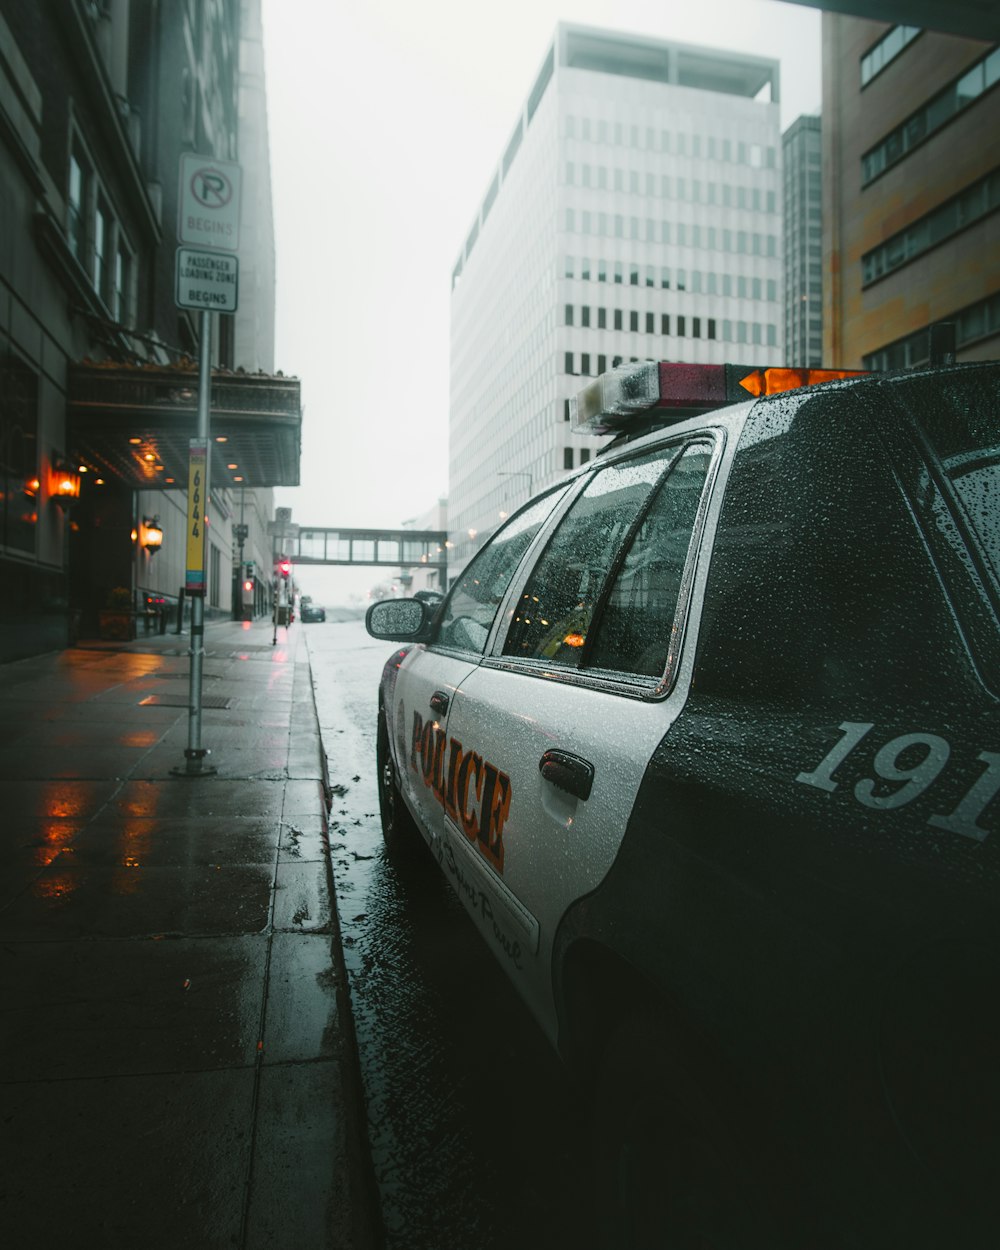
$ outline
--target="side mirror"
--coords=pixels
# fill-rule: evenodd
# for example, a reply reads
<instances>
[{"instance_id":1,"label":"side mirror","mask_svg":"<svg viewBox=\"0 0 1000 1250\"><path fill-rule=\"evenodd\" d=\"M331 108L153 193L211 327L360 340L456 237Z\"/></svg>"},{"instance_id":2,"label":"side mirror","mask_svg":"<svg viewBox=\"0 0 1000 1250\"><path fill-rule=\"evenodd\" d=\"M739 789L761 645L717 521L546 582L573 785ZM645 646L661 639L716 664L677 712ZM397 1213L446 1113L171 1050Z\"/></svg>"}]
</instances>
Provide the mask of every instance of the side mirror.
<instances>
[{"instance_id":1,"label":"side mirror","mask_svg":"<svg viewBox=\"0 0 1000 1250\"><path fill-rule=\"evenodd\" d=\"M370 606L367 611L365 621L367 632L374 638L385 641L416 642L423 641L429 634L428 628L432 614L424 603L416 598L382 600Z\"/></svg>"}]
</instances>

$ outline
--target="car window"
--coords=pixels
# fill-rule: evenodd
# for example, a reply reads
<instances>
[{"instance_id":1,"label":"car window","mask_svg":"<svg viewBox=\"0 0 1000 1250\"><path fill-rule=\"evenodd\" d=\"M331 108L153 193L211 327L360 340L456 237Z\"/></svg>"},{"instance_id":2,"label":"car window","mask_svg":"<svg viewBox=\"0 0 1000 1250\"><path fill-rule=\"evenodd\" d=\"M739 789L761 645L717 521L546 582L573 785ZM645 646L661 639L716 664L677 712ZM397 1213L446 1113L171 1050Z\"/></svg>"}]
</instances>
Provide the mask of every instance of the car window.
<instances>
[{"instance_id":1,"label":"car window","mask_svg":"<svg viewBox=\"0 0 1000 1250\"><path fill-rule=\"evenodd\" d=\"M671 448L613 464L597 473L560 523L527 582L505 642L504 654L569 668L594 663L620 671L649 674L660 673L665 659L680 573L671 593L669 567L682 567L693 522L693 510L682 543L670 530L677 527L691 485L672 493L656 510L650 507L668 468L679 459L685 462L682 481L689 484L697 477L694 506L707 469L707 449L699 445L697 452ZM678 564L666 548L684 547Z\"/></svg>"},{"instance_id":2,"label":"car window","mask_svg":"<svg viewBox=\"0 0 1000 1250\"><path fill-rule=\"evenodd\" d=\"M434 645L482 654L499 605L527 548L567 490L566 484L530 504L510 518L459 575L440 611Z\"/></svg>"},{"instance_id":3,"label":"car window","mask_svg":"<svg viewBox=\"0 0 1000 1250\"><path fill-rule=\"evenodd\" d=\"M628 548L580 661L584 665L654 677L664 674L674 630L676 610L693 530L711 458L711 448L700 443L687 447L657 491Z\"/></svg>"},{"instance_id":4,"label":"car window","mask_svg":"<svg viewBox=\"0 0 1000 1250\"><path fill-rule=\"evenodd\" d=\"M919 387L904 381L899 386L922 433L932 448L951 491L951 498L947 502L927 489L922 497L932 499L931 510L935 523L947 540L962 544L950 520L948 505L956 502L984 557L995 587L1000 586L1000 408L996 388L962 386L963 378L950 382L942 378L934 387Z\"/></svg>"}]
</instances>

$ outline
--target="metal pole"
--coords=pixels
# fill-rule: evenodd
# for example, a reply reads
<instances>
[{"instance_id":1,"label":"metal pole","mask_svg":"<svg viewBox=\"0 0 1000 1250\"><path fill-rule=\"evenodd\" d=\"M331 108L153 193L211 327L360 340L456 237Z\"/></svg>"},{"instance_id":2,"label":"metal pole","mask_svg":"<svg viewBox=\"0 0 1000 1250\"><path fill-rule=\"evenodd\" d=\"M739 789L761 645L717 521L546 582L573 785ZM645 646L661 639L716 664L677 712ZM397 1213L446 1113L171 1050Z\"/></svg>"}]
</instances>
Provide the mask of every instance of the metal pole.
<instances>
[{"instance_id":1,"label":"metal pole","mask_svg":"<svg viewBox=\"0 0 1000 1250\"><path fill-rule=\"evenodd\" d=\"M209 751L201 745L202 684L203 672L205 587L199 592L192 592L189 698L189 721L188 746L184 752L186 763L184 768L171 770L174 774L192 777L214 775L217 771L215 767L204 763ZM197 437L208 444L210 420L210 402L211 314L206 310L201 310L200 317L198 411ZM204 508L207 516L209 501L210 451L205 463L203 492ZM207 545L207 526L203 526L202 541Z\"/></svg>"}]
</instances>

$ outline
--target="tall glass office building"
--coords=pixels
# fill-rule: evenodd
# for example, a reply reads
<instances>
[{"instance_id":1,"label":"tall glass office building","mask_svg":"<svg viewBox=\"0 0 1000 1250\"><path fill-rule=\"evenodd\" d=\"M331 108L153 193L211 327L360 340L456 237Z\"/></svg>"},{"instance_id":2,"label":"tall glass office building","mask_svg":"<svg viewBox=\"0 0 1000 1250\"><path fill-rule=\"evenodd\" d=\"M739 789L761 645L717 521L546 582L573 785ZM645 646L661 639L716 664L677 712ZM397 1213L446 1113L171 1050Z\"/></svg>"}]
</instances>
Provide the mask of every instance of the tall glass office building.
<instances>
[{"instance_id":1,"label":"tall glass office building","mask_svg":"<svg viewBox=\"0 0 1000 1250\"><path fill-rule=\"evenodd\" d=\"M452 274L449 517L460 567L506 514L532 493L592 456L599 440L570 435L568 398L595 376L618 363L642 359L781 364L784 359L779 91L778 61L560 23L472 225Z\"/></svg>"},{"instance_id":2,"label":"tall glass office building","mask_svg":"<svg viewBox=\"0 0 1000 1250\"><path fill-rule=\"evenodd\" d=\"M822 270L822 218L821 121L818 116L805 115L798 118L783 134L783 158L785 238L785 333L787 362L791 367L823 365L822 336L823 295Z\"/></svg>"}]
</instances>

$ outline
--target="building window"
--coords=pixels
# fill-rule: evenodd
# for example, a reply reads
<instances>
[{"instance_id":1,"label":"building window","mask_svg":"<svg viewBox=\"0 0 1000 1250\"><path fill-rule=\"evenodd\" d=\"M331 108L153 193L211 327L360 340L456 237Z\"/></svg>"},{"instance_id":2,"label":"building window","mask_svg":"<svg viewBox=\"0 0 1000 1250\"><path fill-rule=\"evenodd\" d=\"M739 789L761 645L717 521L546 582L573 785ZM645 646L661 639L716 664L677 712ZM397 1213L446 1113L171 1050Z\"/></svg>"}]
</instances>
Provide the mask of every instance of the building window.
<instances>
[{"instance_id":1,"label":"building window","mask_svg":"<svg viewBox=\"0 0 1000 1250\"><path fill-rule=\"evenodd\" d=\"M598 273L597 280L600 282L607 282L607 268L606 261L602 259L598 263Z\"/></svg>"},{"instance_id":2,"label":"building window","mask_svg":"<svg viewBox=\"0 0 1000 1250\"><path fill-rule=\"evenodd\" d=\"M696 316L692 318L692 338L701 338L701 318Z\"/></svg>"},{"instance_id":3,"label":"building window","mask_svg":"<svg viewBox=\"0 0 1000 1250\"><path fill-rule=\"evenodd\" d=\"M590 354L585 352L581 354L581 374L584 376L590 376Z\"/></svg>"},{"instance_id":4,"label":"building window","mask_svg":"<svg viewBox=\"0 0 1000 1250\"><path fill-rule=\"evenodd\" d=\"M655 334L655 314L652 312L647 312L645 316L645 332L648 334Z\"/></svg>"},{"instance_id":5,"label":"building window","mask_svg":"<svg viewBox=\"0 0 1000 1250\"><path fill-rule=\"evenodd\" d=\"M607 357L603 354L599 354L597 360L597 371L598 375L603 374L607 368Z\"/></svg>"},{"instance_id":6,"label":"building window","mask_svg":"<svg viewBox=\"0 0 1000 1250\"><path fill-rule=\"evenodd\" d=\"M667 337L670 333L670 318L669 314L661 314L661 334Z\"/></svg>"},{"instance_id":7,"label":"building window","mask_svg":"<svg viewBox=\"0 0 1000 1250\"><path fill-rule=\"evenodd\" d=\"M564 372L568 375L574 375L574 356L572 352L566 352L564 358Z\"/></svg>"},{"instance_id":8,"label":"building window","mask_svg":"<svg viewBox=\"0 0 1000 1250\"><path fill-rule=\"evenodd\" d=\"M86 201L89 183L89 170L81 154L75 147L70 157L69 169L68 204L68 241L70 249L81 263L85 262L86 242Z\"/></svg>"},{"instance_id":9,"label":"building window","mask_svg":"<svg viewBox=\"0 0 1000 1250\"><path fill-rule=\"evenodd\" d=\"M579 461L582 466L590 460L590 448L581 448L579 454Z\"/></svg>"},{"instance_id":10,"label":"building window","mask_svg":"<svg viewBox=\"0 0 1000 1250\"><path fill-rule=\"evenodd\" d=\"M564 422L570 421L570 401L567 397L563 402L563 418Z\"/></svg>"},{"instance_id":11,"label":"building window","mask_svg":"<svg viewBox=\"0 0 1000 1250\"><path fill-rule=\"evenodd\" d=\"M129 288L131 269L131 258L123 244L120 240L115 255L113 300L112 309L113 318L119 324L127 327L130 323L130 307Z\"/></svg>"},{"instance_id":12,"label":"building window","mask_svg":"<svg viewBox=\"0 0 1000 1250\"><path fill-rule=\"evenodd\" d=\"M563 449L563 466L564 470L572 470L574 466L573 463L573 449L568 447Z\"/></svg>"},{"instance_id":13,"label":"building window","mask_svg":"<svg viewBox=\"0 0 1000 1250\"><path fill-rule=\"evenodd\" d=\"M711 340L716 340L716 323L715 319L709 318L707 321L707 338Z\"/></svg>"},{"instance_id":14,"label":"building window","mask_svg":"<svg viewBox=\"0 0 1000 1250\"><path fill-rule=\"evenodd\" d=\"M630 265L630 285L635 286L639 286L639 265L634 263Z\"/></svg>"},{"instance_id":15,"label":"building window","mask_svg":"<svg viewBox=\"0 0 1000 1250\"><path fill-rule=\"evenodd\" d=\"M661 287L664 289L670 289L670 269L666 267L662 267L660 272L661 278Z\"/></svg>"},{"instance_id":16,"label":"building window","mask_svg":"<svg viewBox=\"0 0 1000 1250\"><path fill-rule=\"evenodd\" d=\"M633 310L629 312L630 332L638 332L639 326L639 317L638 312Z\"/></svg>"},{"instance_id":17,"label":"building window","mask_svg":"<svg viewBox=\"0 0 1000 1250\"><path fill-rule=\"evenodd\" d=\"M614 312L614 330L621 330L623 326L622 310L616 309Z\"/></svg>"},{"instance_id":18,"label":"building window","mask_svg":"<svg viewBox=\"0 0 1000 1250\"><path fill-rule=\"evenodd\" d=\"M596 325L600 329L605 329L607 325L606 309L603 307L599 307L597 311L598 320Z\"/></svg>"},{"instance_id":19,"label":"building window","mask_svg":"<svg viewBox=\"0 0 1000 1250\"><path fill-rule=\"evenodd\" d=\"M677 335L683 338L686 334L686 317L683 315L677 315Z\"/></svg>"},{"instance_id":20,"label":"building window","mask_svg":"<svg viewBox=\"0 0 1000 1250\"><path fill-rule=\"evenodd\" d=\"M620 285L623 281L623 267L621 261L615 261L614 274L614 282Z\"/></svg>"},{"instance_id":21,"label":"building window","mask_svg":"<svg viewBox=\"0 0 1000 1250\"><path fill-rule=\"evenodd\" d=\"M1000 294L994 294L956 313L941 319L955 322L956 348L963 348L979 340L1000 335ZM925 328L863 357L863 368L880 371L914 367L930 363L930 328Z\"/></svg>"},{"instance_id":22,"label":"building window","mask_svg":"<svg viewBox=\"0 0 1000 1250\"><path fill-rule=\"evenodd\" d=\"M860 66L861 86L865 86L893 60L903 51L906 46L922 32L922 28L908 25L895 25L888 31L861 57Z\"/></svg>"},{"instance_id":23,"label":"building window","mask_svg":"<svg viewBox=\"0 0 1000 1250\"><path fill-rule=\"evenodd\" d=\"M581 262L581 276L582 280L589 281L591 276L590 262L589 258L584 258Z\"/></svg>"},{"instance_id":24,"label":"building window","mask_svg":"<svg viewBox=\"0 0 1000 1250\"><path fill-rule=\"evenodd\" d=\"M570 303L565 306L564 323L567 326L573 326L574 322L573 307Z\"/></svg>"},{"instance_id":25,"label":"building window","mask_svg":"<svg viewBox=\"0 0 1000 1250\"><path fill-rule=\"evenodd\" d=\"M564 265L564 277L568 279L573 279L575 275L574 272L574 258L566 255Z\"/></svg>"},{"instance_id":26,"label":"building window","mask_svg":"<svg viewBox=\"0 0 1000 1250\"><path fill-rule=\"evenodd\" d=\"M108 256L110 241L110 223L108 210L103 200L99 199L95 210L94 225L94 245L92 271L92 282L95 290L102 299L106 297L108 286Z\"/></svg>"},{"instance_id":27,"label":"building window","mask_svg":"<svg viewBox=\"0 0 1000 1250\"><path fill-rule=\"evenodd\" d=\"M0 514L0 547L35 554L38 508L38 380L36 374L11 353L0 358Z\"/></svg>"},{"instance_id":28,"label":"building window","mask_svg":"<svg viewBox=\"0 0 1000 1250\"><path fill-rule=\"evenodd\" d=\"M911 224L862 257L863 282L867 285L892 272L951 236L980 220L1000 207L1000 168L965 188L962 192Z\"/></svg>"},{"instance_id":29,"label":"building window","mask_svg":"<svg viewBox=\"0 0 1000 1250\"><path fill-rule=\"evenodd\" d=\"M585 305L581 307L581 327L589 327L591 323L590 320L590 307Z\"/></svg>"},{"instance_id":30,"label":"building window","mask_svg":"<svg viewBox=\"0 0 1000 1250\"><path fill-rule=\"evenodd\" d=\"M880 142L861 157L862 185L866 185L905 158L913 149L976 101L983 93L1000 82L1000 47L996 47L984 57L886 135Z\"/></svg>"}]
</instances>

